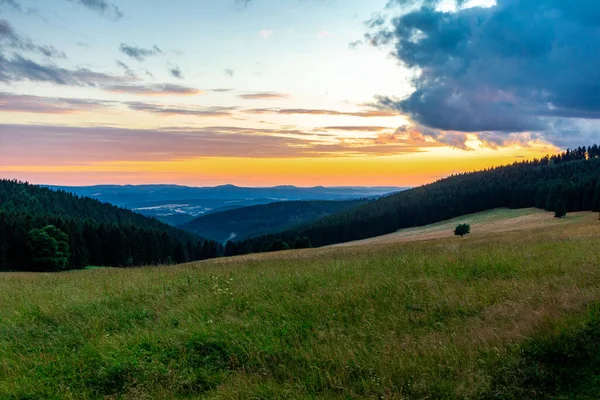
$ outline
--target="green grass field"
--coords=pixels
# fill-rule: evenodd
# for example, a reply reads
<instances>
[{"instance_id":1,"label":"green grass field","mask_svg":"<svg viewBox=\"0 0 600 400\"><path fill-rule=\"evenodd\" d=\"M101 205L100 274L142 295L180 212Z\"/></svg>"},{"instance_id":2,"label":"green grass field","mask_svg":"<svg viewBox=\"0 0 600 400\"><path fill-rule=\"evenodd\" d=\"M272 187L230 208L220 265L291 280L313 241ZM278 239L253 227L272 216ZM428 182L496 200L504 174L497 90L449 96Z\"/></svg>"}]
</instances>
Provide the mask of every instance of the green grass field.
<instances>
[{"instance_id":1,"label":"green grass field","mask_svg":"<svg viewBox=\"0 0 600 400\"><path fill-rule=\"evenodd\" d=\"M0 275L0 399L185 399L196 398L253 399L372 398L395 399L525 399L529 398L596 399L600 390L600 227L596 214L584 213L550 226L412 242L285 252L175 266L132 269L97 269L55 274L8 273Z\"/></svg>"}]
</instances>

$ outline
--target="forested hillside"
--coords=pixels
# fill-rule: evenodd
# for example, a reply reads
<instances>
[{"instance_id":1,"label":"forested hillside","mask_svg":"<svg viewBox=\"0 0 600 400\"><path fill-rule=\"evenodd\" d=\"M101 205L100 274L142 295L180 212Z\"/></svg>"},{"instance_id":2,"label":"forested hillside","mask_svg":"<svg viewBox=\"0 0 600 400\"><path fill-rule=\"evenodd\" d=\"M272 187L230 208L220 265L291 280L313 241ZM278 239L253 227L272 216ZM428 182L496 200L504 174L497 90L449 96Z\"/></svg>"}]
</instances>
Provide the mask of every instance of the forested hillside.
<instances>
[{"instance_id":1,"label":"forested hillside","mask_svg":"<svg viewBox=\"0 0 600 400\"><path fill-rule=\"evenodd\" d=\"M0 270L51 270L83 267L87 265L126 266L178 262L215 257L223 253L220 245L172 227L154 219L148 218L134 212L88 198L79 197L63 191L56 191L16 181L0 180ZM49 225L58 229L46 229Z\"/></svg>"},{"instance_id":2,"label":"forested hillside","mask_svg":"<svg viewBox=\"0 0 600 400\"><path fill-rule=\"evenodd\" d=\"M553 211L560 198L565 202L567 211L600 210L600 148L596 145L586 148L582 147L553 156L475 172L459 174L419 187L388 196L354 209L326 217L312 223L275 235L268 235L249 239L236 245L238 254L273 250L273 243L278 243L277 248L284 248L299 237L308 237L314 246L320 246L377 236L393 232L399 229L424 225L463 215L501 207L517 208L534 207Z\"/></svg>"},{"instance_id":3,"label":"forested hillside","mask_svg":"<svg viewBox=\"0 0 600 400\"><path fill-rule=\"evenodd\" d=\"M362 200L330 201L286 201L240 208L214 213L199 217L188 223L180 226L181 228L205 237L220 241L226 241L233 238L238 241L253 236L277 232L294 225L303 223L346 210L368 203L370 200L364 199Z\"/></svg>"},{"instance_id":4,"label":"forested hillside","mask_svg":"<svg viewBox=\"0 0 600 400\"><path fill-rule=\"evenodd\" d=\"M58 270L89 265L128 266L163 263L175 263L230 255L327 245L382 235L404 228L424 225L463 215L501 207L516 208L535 207L551 211L564 202L567 212L589 210L600 211L600 148L595 145L588 148L581 147L561 154L471 173L455 175L424 186L395 194L361 205L349 205L348 209L278 233L258 236L240 241L229 241L225 248L215 241L207 240L127 210L91 199L15 181L0 180L0 269L27 270ZM259 218L259 208L241 209L205 216L213 228L229 234L239 231L279 226L301 220L285 213L314 216L320 212L318 202L306 204L292 202L274 206Z\"/></svg>"}]
</instances>

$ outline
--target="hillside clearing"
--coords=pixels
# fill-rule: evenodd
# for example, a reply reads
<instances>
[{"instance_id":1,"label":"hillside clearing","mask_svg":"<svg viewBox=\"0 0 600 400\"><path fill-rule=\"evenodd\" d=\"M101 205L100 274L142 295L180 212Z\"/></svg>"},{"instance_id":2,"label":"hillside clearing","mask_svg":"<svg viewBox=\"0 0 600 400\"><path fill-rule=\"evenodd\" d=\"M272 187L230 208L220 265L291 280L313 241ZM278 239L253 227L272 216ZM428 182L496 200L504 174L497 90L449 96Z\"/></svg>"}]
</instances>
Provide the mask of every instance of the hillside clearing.
<instances>
[{"instance_id":1,"label":"hillside clearing","mask_svg":"<svg viewBox=\"0 0 600 400\"><path fill-rule=\"evenodd\" d=\"M73 399L216 398L220 399L297 398L441 398L454 399L593 398L600 388L600 351L596 343L600 340L600 225L595 214L587 213L554 226L411 242L285 252L164 267L129 269L100 269L53 274L7 273L0 276L0 398Z\"/></svg>"},{"instance_id":2,"label":"hillside clearing","mask_svg":"<svg viewBox=\"0 0 600 400\"><path fill-rule=\"evenodd\" d=\"M361 240L332 245L329 247L357 246L381 244L401 243L422 240L449 238L454 236L453 231L458 224L466 223L471 225L471 235L477 236L492 233L526 230L538 228L559 229L565 226L585 222L591 222L598 217L596 213L586 212L569 213L567 217L559 219L554 218L554 213L532 208L524 209L496 209L479 213L466 215L426 226L404 229L398 231L394 233Z\"/></svg>"}]
</instances>

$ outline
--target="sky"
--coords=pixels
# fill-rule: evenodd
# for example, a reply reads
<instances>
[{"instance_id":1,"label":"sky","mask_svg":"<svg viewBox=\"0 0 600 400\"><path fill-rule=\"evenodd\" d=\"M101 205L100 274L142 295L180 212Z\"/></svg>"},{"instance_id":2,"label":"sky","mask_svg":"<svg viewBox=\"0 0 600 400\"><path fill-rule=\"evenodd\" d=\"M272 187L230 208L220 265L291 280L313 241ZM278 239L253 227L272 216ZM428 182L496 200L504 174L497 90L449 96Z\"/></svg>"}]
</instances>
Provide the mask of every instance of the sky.
<instances>
[{"instance_id":1,"label":"sky","mask_svg":"<svg viewBox=\"0 0 600 400\"><path fill-rule=\"evenodd\" d=\"M198 186L229 184L256 186L291 184L300 186L381 185L416 186L453 174L543 156L566 148L599 142L600 94L600 9L593 0L471 0L77 0L0 0L0 177L63 185L170 183Z\"/></svg>"}]
</instances>

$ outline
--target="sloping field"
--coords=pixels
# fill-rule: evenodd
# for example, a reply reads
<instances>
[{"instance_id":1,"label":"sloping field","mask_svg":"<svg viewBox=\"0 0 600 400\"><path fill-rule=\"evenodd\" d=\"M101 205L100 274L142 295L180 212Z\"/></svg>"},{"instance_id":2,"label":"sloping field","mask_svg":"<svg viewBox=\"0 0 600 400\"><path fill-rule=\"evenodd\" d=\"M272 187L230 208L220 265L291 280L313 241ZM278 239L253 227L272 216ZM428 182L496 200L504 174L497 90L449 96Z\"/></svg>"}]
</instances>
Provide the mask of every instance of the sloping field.
<instances>
[{"instance_id":1,"label":"sloping field","mask_svg":"<svg viewBox=\"0 0 600 400\"><path fill-rule=\"evenodd\" d=\"M600 226L596 213L578 214L557 222L531 211L515 218L540 218L547 222L524 229L482 233L480 227L496 223L481 214L472 221L472 236L264 254L175 266L132 269L101 269L53 274L6 273L0 276L0 398L14 399L315 399L381 398L386 399L527 399L531 398L594 399L600 391Z\"/></svg>"},{"instance_id":2,"label":"sloping field","mask_svg":"<svg viewBox=\"0 0 600 400\"><path fill-rule=\"evenodd\" d=\"M586 221L590 222L598 218L597 214L589 212L570 213L567 218L559 219L555 218L553 213L533 208L524 209L498 209L467 215L433 224L415 228L403 229L391 234L355 241L330 246L332 247L399 243L415 241L448 238L454 236L454 229L458 224L466 223L471 225L471 235L477 236L492 233L526 230L537 228L559 229Z\"/></svg>"}]
</instances>

